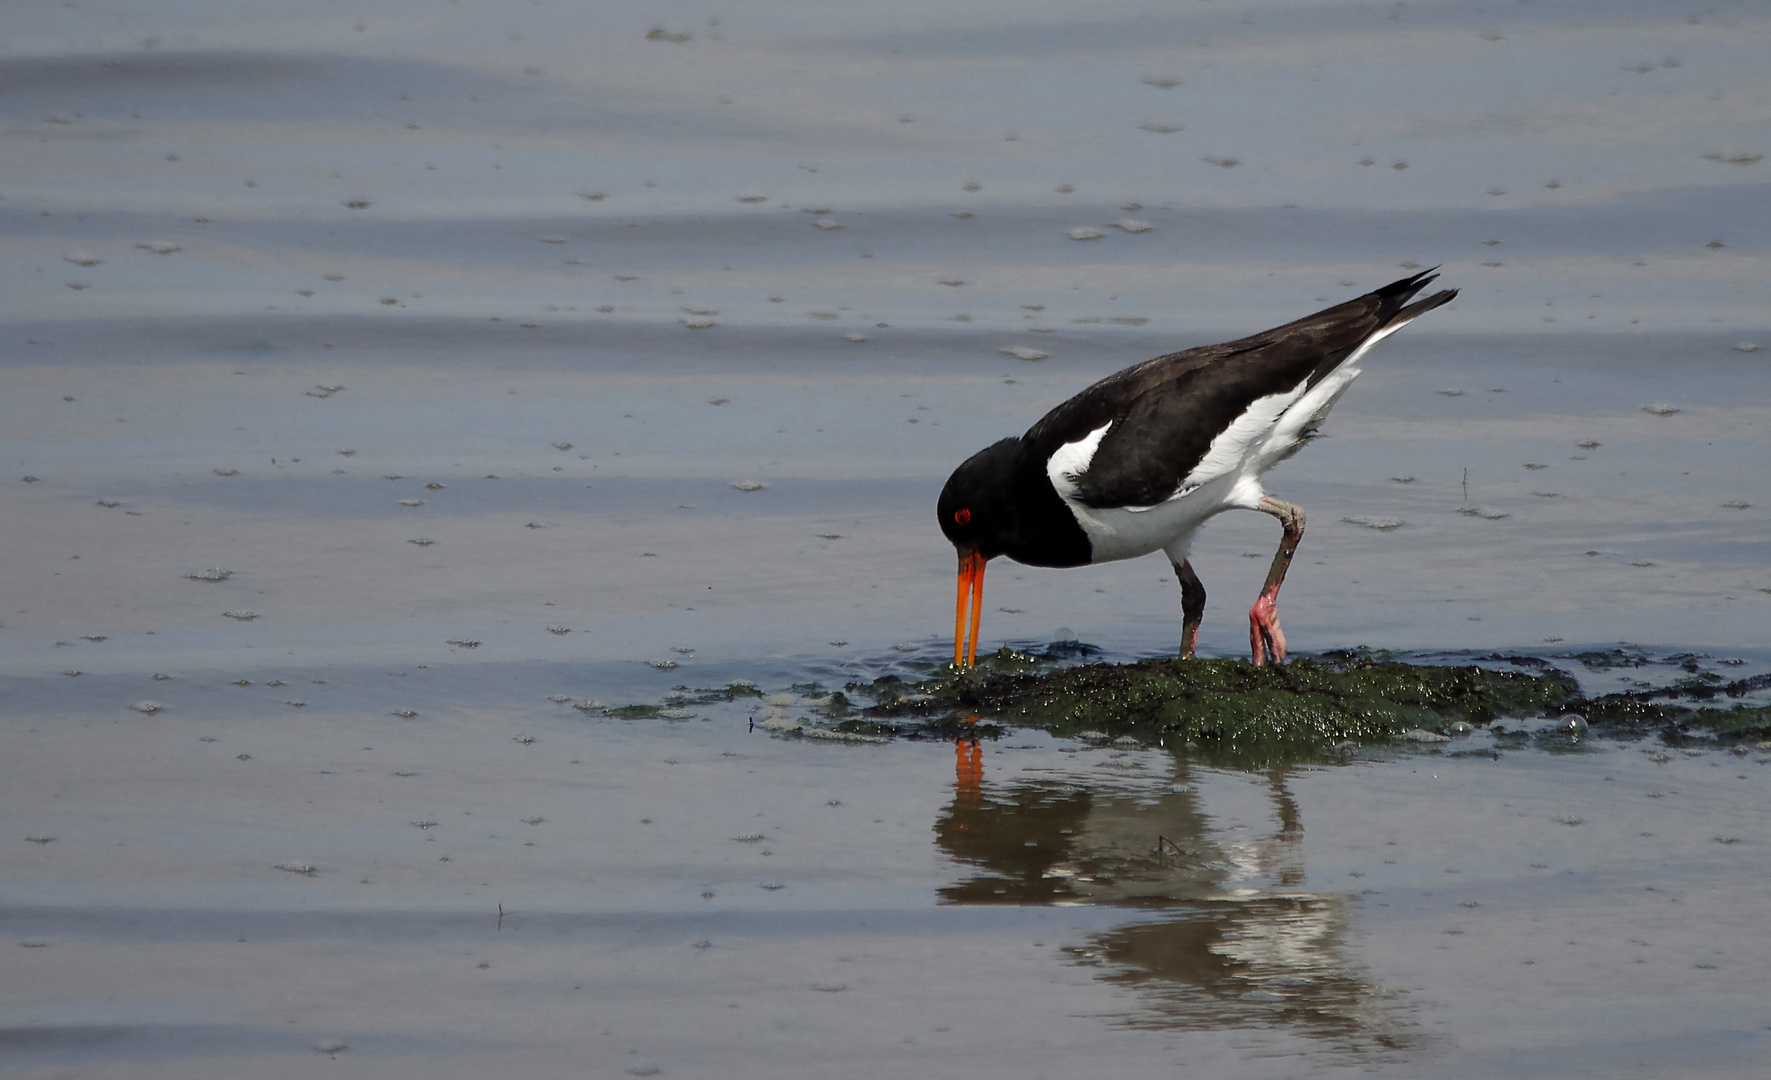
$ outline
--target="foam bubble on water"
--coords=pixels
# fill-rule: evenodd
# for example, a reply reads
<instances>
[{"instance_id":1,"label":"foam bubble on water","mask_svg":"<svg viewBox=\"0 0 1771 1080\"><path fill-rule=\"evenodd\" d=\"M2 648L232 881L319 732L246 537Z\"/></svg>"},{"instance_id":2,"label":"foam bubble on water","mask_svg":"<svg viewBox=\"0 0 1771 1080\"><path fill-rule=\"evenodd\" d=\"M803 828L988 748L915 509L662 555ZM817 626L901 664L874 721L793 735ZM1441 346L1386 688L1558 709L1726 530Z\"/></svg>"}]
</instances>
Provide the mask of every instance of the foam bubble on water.
<instances>
[{"instance_id":1,"label":"foam bubble on water","mask_svg":"<svg viewBox=\"0 0 1771 1080\"><path fill-rule=\"evenodd\" d=\"M179 244L168 242L142 242L134 245L136 249L146 250L157 255L165 256L179 252L183 249Z\"/></svg>"},{"instance_id":2,"label":"foam bubble on water","mask_svg":"<svg viewBox=\"0 0 1771 1080\"><path fill-rule=\"evenodd\" d=\"M1025 346L1014 345L1003 347L997 351L1020 360L1032 362L1046 359L1050 354L1040 350Z\"/></svg>"},{"instance_id":3,"label":"foam bubble on water","mask_svg":"<svg viewBox=\"0 0 1771 1080\"><path fill-rule=\"evenodd\" d=\"M222 612L223 616L237 621L246 622L252 621L258 617L256 613L250 610L231 610Z\"/></svg>"},{"instance_id":4,"label":"foam bubble on water","mask_svg":"<svg viewBox=\"0 0 1771 1080\"><path fill-rule=\"evenodd\" d=\"M828 231L842 229L843 225L841 223L825 218L818 218L813 221L812 225L819 229Z\"/></svg>"},{"instance_id":5,"label":"foam bubble on water","mask_svg":"<svg viewBox=\"0 0 1771 1080\"><path fill-rule=\"evenodd\" d=\"M424 505L424 501L417 499L400 500L400 505L411 508L415 508Z\"/></svg>"},{"instance_id":6,"label":"foam bubble on water","mask_svg":"<svg viewBox=\"0 0 1771 1080\"><path fill-rule=\"evenodd\" d=\"M1131 234L1138 234L1150 231L1155 227L1149 223L1135 218L1126 218L1114 223L1114 227Z\"/></svg>"},{"instance_id":7,"label":"foam bubble on water","mask_svg":"<svg viewBox=\"0 0 1771 1080\"><path fill-rule=\"evenodd\" d=\"M1578 737L1587 733L1589 729L1588 721L1579 713L1570 713L1558 718L1549 729L1559 734Z\"/></svg>"},{"instance_id":8,"label":"foam bubble on water","mask_svg":"<svg viewBox=\"0 0 1771 1080\"><path fill-rule=\"evenodd\" d=\"M1659 416L1670 416L1680 412L1680 407L1665 403L1653 403L1643 406L1643 411Z\"/></svg>"},{"instance_id":9,"label":"foam bubble on water","mask_svg":"<svg viewBox=\"0 0 1771 1080\"><path fill-rule=\"evenodd\" d=\"M765 483L753 480L741 480L739 481L734 481L732 485L737 490L748 493L765 490L767 486Z\"/></svg>"},{"instance_id":10,"label":"foam bubble on water","mask_svg":"<svg viewBox=\"0 0 1771 1080\"><path fill-rule=\"evenodd\" d=\"M749 204L759 203L767 201L768 197L766 194L753 191L748 191L737 196L737 201Z\"/></svg>"},{"instance_id":11,"label":"foam bubble on water","mask_svg":"<svg viewBox=\"0 0 1771 1080\"><path fill-rule=\"evenodd\" d=\"M1104 235L1100 230L1090 227L1084 226L1071 229L1067 234L1070 239L1080 241L1092 240L1100 238Z\"/></svg>"},{"instance_id":12,"label":"foam bubble on water","mask_svg":"<svg viewBox=\"0 0 1771 1080\"><path fill-rule=\"evenodd\" d=\"M680 318L681 324L686 328L693 330L700 330L714 327L716 324L713 318L703 315L690 315Z\"/></svg>"},{"instance_id":13,"label":"foam bubble on water","mask_svg":"<svg viewBox=\"0 0 1771 1080\"><path fill-rule=\"evenodd\" d=\"M143 700L132 703L128 708L147 715L151 715L163 710L166 706L151 700Z\"/></svg>"},{"instance_id":14,"label":"foam bubble on water","mask_svg":"<svg viewBox=\"0 0 1771 1080\"><path fill-rule=\"evenodd\" d=\"M82 267L92 267L100 264L104 261L99 256L86 252L76 252L65 255L63 260Z\"/></svg>"},{"instance_id":15,"label":"foam bubble on water","mask_svg":"<svg viewBox=\"0 0 1771 1080\"><path fill-rule=\"evenodd\" d=\"M669 672L676 669L678 665L675 660L665 659L654 659L645 661L647 665L659 671Z\"/></svg>"},{"instance_id":16,"label":"foam bubble on water","mask_svg":"<svg viewBox=\"0 0 1771 1080\"><path fill-rule=\"evenodd\" d=\"M1741 342L1734 345L1735 350L1742 353L1751 353L1759 351L1760 347L1758 344L1749 342Z\"/></svg>"},{"instance_id":17,"label":"foam bubble on water","mask_svg":"<svg viewBox=\"0 0 1771 1080\"><path fill-rule=\"evenodd\" d=\"M189 580L207 582L219 582L227 580L234 572L229 569L217 567L182 575Z\"/></svg>"},{"instance_id":18,"label":"foam bubble on water","mask_svg":"<svg viewBox=\"0 0 1771 1080\"><path fill-rule=\"evenodd\" d=\"M1510 512L1502 509L1486 506L1472 505L1459 508L1457 512L1465 516L1478 517L1487 520L1499 520L1510 516Z\"/></svg>"},{"instance_id":19,"label":"foam bubble on water","mask_svg":"<svg viewBox=\"0 0 1771 1080\"><path fill-rule=\"evenodd\" d=\"M1184 130L1183 125L1177 123L1154 121L1148 121L1139 125L1140 129L1147 132L1159 134L1171 134Z\"/></svg>"}]
</instances>

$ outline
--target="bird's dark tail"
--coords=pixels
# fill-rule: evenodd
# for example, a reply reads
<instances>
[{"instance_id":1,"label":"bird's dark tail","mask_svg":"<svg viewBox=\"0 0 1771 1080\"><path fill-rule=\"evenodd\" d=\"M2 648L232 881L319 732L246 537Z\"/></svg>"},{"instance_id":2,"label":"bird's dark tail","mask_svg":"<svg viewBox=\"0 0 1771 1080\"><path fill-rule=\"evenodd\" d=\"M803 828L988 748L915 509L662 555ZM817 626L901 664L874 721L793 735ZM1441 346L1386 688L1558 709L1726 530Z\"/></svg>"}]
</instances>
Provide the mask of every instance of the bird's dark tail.
<instances>
[{"instance_id":1,"label":"bird's dark tail","mask_svg":"<svg viewBox=\"0 0 1771 1080\"><path fill-rule=\"evenodd\" d=\"M1380 330L1396 329L1418 317L1454 299L1458 294L1458 289L1443 290L1417 302L1409 303L1413 296L1437 279L1437 266L1376 290L1381 302L1378 325Z\"/></svg>"}]
</instances>

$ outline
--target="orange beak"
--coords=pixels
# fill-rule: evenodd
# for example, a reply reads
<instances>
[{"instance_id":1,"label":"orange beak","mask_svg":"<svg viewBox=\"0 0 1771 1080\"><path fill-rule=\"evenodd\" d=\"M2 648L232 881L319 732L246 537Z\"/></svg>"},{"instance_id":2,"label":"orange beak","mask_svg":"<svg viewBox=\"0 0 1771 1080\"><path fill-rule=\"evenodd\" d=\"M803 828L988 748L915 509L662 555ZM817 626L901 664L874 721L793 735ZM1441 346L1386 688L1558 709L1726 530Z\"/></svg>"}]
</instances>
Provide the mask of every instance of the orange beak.
<instances>
[{"instance_id":1,"label":"orange beak","mask_svg":"<svg viewBox=\"0 0 1771 1080\"><path fill-rule=\"evenodd\" d=\"M974 550L960 552L957 588L954 666L960 669L972 667L975 663L981 617L982 589L986 560L980 551ZM970 614L968 638L966 633L968 606Z\"/></svg>"}]
</instances>

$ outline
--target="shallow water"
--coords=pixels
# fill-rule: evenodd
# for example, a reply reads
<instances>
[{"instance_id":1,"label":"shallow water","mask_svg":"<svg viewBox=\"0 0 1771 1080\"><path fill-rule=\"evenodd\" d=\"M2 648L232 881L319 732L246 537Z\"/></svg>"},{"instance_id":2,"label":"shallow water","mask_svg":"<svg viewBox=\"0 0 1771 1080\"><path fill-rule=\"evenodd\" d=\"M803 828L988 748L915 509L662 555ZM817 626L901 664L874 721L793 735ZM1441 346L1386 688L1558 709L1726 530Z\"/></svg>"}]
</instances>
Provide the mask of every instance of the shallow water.
<instances>
[{"instance_id":1,"label":"shallow water","mask_svg":"<svg viewBox=\"0 0 1771 1080\"><path fill-rule=\"evenodd\" d=\"M1296 1076L1355 1068L1397 1075L1755 1075L1767 1048L1763 751L1585 741L1560 754L1463 741L1320 767L1234 773L1156 752L1015 733L995 744L832 745L752 730L767 702L695 707L691 720L616 721L570 703L656 703L674 686L836 687L940 657L954 570L931 507L951 466L1107 372L1158 353L1262 329L1436 262L1461 298L1382 346L1316 442L1269 479L1311 522L1280 605L1293 646L1555 656L1594 692L1679 679L1678 652L1729 678L1769 670L1771 350L1762 61L1771 26L1753 5L1226 3L1160 10L1138 5L753 3L743 6L166 3L19 7L0 33L0 236L0 551L0 807L15 836L0 843L0 1063L20 1075L420 1074L803 1075L897 1073ZM1173 650L1179 591L1161 559L1055 573L1000 563L988 578L984 647L1080 638L1116 661ZM1254 514L1212 522L1194 548L1209 600L1201 650L1234 656L1276 533ZM1590 670L1567 655L1623 641L1656 663Z\"/></svg>"}]
</instances>

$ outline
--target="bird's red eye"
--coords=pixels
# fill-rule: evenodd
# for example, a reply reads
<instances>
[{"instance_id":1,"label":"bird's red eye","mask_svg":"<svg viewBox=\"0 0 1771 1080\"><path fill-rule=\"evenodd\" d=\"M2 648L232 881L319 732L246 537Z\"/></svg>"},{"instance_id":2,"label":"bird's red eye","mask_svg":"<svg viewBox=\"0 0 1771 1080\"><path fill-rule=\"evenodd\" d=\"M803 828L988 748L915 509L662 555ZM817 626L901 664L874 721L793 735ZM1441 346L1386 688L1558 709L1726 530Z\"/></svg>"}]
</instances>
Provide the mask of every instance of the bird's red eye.
<instances>
[{"instance_id":1,"label":"bird's red eye","mask_svg":"<svg viewBox=\"0 0 1771 1080\"><path fill-rule=\"evenodd\" d=\"M957 524L962 526L968 524L971 519L971 513L969 508L961 508L954 513L954 519Z\"/></svg>"}]
</instances>

